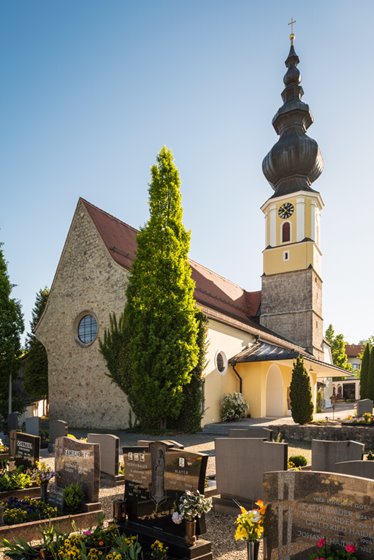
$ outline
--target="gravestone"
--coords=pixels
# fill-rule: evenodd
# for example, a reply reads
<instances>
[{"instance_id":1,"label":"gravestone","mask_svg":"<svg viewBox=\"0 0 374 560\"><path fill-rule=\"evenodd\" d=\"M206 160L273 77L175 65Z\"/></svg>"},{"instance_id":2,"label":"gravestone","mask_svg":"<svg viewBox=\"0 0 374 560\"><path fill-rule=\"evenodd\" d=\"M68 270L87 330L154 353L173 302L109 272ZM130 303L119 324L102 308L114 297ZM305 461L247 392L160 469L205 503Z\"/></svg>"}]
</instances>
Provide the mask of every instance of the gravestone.
<instances>
[{"instance_id":1,"label":"gravestone","mask_svg":"<svg viewBox=\"0 0 374 560\"><path fill-rule=\"evenodd\" d=\"M357 402L357 416L359 417L363 416L364 413L372 413L373 411L373 401L370 399L362 399Z\"/></svg>"},{"instance_id":2,"label":"gravestone","mask_svg":"<svg viewBox=\"0 0 374 560\"><path fill-rule=\"evenodd\" d=\"M177 442L173 440L158 440L156 441L160 441L164 443L170 448L180 449L184 449L184 445ZM144 446L148 447L150 443L152 443L156 440L138 440L137 442L137 446Z\"/></svg>"},{"instance_id":3,"label":"gravestone","mask_svg":"<svg viewBox=\"0 0 374 560\"><path fill-rule=\"evenodd\" d=\"M99 444L81 442L75 439L67 437L61 437L56 439L55 444L55 468L56 474L55 479L56 493L53 501L58 503L65 487L72 483L79 483L83 489L85 502L94 506L99 506L98 502L100 481L100 448Z\"/></svg>"},{"instance_id":4,"label":"gravestone","mask_svg":"<svg viewBox=\"0 0 374 560\"><path fill-rule=\"evenodd\" d=\"M234 500L244 506L251 507L253 502L263 497L263 474L268 471L281 470L287 469L288 444L284 443L271 442L257 438L230 438L219 438L215 439L216 461L216 474L217 494L220 494L220 498L213 498L214 510L226 513L233 513L238 512L238 507Z\"/></svg>"},{"instance_id":5,"label":"gravestone","mask_svg":"<svg viewBox=\"0 0 374 560\"><path fill-rule=\"evenodd\" d=\"M39 460L40 448L40 437L38 436L20 432L16 432L15 436L15 457L18 457L34 463Z\"/></svg>"},{"instance_id":6,"label":"gravestone","mask_svg":"<svg viewBox=\"0 0 374 560\"><path fill-rule=\"evenodd\" d=\"M363 459L365 445L358 442L350 441L312 440L312 462L311 471L335 472L335 463L346 461L357 460Z\"/></svg>"},{"instance_id":7,"label":"gravestone","mask_svg":"<svg viewBox=\"0 0 374 560\"><path fill-rule=\"evenodd\" d=\"M68 432L68 425L66 421L60 420L49 420L49 440L48 451L51 452L53 451L54 445L56 439L62 437L67 436Z\"/></svg>"},{"instance_id":8,"label":"gravestone","mask_svg":"<svg viewBox=\"0 0 374 560\"><path fill-rule=\"evenodd\" d=\"M374 556L374 481L340 474L306 471L273 472L264 474L264 502L269 504L265 520L266 538L264 544L264 560L306 560L310 554L317 551L316 544L320 538L326 538L328 544L335 544L343 547L348 544L353 544L358 548L360 560L372 560Z\"/></svg>"},{"instance_id":9,"label":"gravestone","mask_svg":"<svg viewBox=\"0 0 374 560\"><path fill-rule=\"evenodd\" d=\"M273 434L273 431L267 428L262 427L258 426L243 428L233 428L229 429L229 437L234 437L241 438L239 437L260 438L265 439L271 442Z\"/></svg>"},{"instance_id":10,"label":"gravestone","mask_svg":"<svg viewBox=\"0 0 374 560\"><path fill-rule=\"evenodd\" d=\"M119 475L119 446L120 440L117 436L110 434L97 434L89 433L87 436L88 443L96 443L100 445L100 470L101 474L107 477L115 484L119 484L124 483L124 475Z\"/></svg>"},{"instance_id":11,"label":"gravestone","mask_svg":"<svg viewBox=\"0 0 374 560\"><path fill-rule=\"evenodd\" d=\"M31 416L33 417L27 417L25 420L25 429L26 433L37 436L41 435L40 434L40 418L36 416Z\"/></svg>"},{"instance_id":12,"label":"gravestone","mask_svg":"<svg viewBox=\"0 0 374 560\"><path fill-rule=\"evenodd\" d=\"M374 461L369 461L360 460L356 461L352 461L340 462L335 464L335 472L354 476L367 478L374 479Z\"/></svg>"},{"instance_id":13,"label":"gravestone","mask_svg":"<svg viewBox=\"0 0 374 560\"><path fill-rule=\"evenodd\" d=\"M18 412L14 412L8 415L8 431L17 430L19 429L19 414Z\"/></svg>"},{"instance_id":14,"label":"gravestone","mask_svg":"<svg viewBox=\"0 0 374 560\"><path fill-rule=\"evenodd\" d=\"M177 448L171 447L170 442L154 441L142 446L123 447L123 453L125 472L125 503L128 520L121 524L124 531L131 534L137 534L140 542L151 542L157 538L168 545L170 556L186 558L198 558L204 560L212 560L211 543L199 538L193 547L188 547L185 541L185 524L177 525L172 522L171 515L173 509L180 497L188 490L204 493L205 478L208 456L200 453L193 453ZM197 535L205 532L205 521L204 516L197 520Z\"/></svg>"}]
</instances>

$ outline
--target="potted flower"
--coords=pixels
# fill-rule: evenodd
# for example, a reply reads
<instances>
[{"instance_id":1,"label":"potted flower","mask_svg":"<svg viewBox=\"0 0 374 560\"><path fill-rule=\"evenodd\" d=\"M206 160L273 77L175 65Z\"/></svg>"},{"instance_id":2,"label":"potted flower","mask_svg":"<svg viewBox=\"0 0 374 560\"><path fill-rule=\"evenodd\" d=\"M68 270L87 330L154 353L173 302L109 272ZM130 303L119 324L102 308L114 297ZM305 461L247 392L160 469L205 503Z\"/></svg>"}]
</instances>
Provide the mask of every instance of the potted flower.
<instances>
[{"instance_id":1,"label":"potted flower","mask_svg":"<svg viewBox=\"0 0 374 560\"><path fill-rule=\"evenodd\" d=\"M186 528L186 534L185 538L188 545L193 546L196 540L196 519L201 517L205 513L209 512L212 507L212 499L206 497L198 491L193 492L191 491L187 491L180 497L178 506L174 512L173 511L172 519L174 523L179 524L184 520Z\"/></svg>"},{"instance_id":2,"label":"potted flower","mask_svg":"<svg viewBox=\"0 0 374 560\"><path fill-rule=\"evenodd\" d=\"M36 469L33 474L33 477L36 483L40 485L41 493L41 500L46 503L47 500L47 490L49 481L55 476L55 472L48 466L44 463L36 461Z\"/></svg>"},{"instance_id":3,"label":"potted flower","mask_svg":"<svg viewBox=\"0 0 374 560\"><path fill-rule=\"evenodd\" d=\"M309 560L357 560L355 554L357 550L354 544L348 544L343 547L336 545L328 545L325 538L322 538L317 541L316 545L319 551L312 553Z\"/></svg>"},{"instance_id":4,"label":"potted flower","mask_svg":"<svg viewBox=\"0 0 374 560\"><path fill-rule=\"evenodd\" d=\"M264 530L264 519L266 507L261 499L254 503L257 507L256 509L248 510L242 506L239 506L241 512L237 517L235 523L236 525L235 540L242 540L246 541L247 547L247 552L248 560L256 560L258 556L260 538L262 538Z\"/></svg>"}]
</instances>

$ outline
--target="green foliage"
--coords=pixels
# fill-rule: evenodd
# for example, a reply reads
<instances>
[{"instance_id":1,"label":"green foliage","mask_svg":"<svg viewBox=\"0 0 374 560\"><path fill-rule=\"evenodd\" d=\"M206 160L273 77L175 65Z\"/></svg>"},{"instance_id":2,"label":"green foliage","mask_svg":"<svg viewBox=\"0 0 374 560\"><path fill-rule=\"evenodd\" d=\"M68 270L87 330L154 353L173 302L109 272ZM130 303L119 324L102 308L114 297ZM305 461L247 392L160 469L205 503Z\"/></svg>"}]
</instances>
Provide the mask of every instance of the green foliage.
<instances>
[{"instance_id":1,"label":"green foliage","mask_svg":"<svg viewBox=\"0 0 374 560\"><path fill-rule=\"evenodd\" d=\"M367 380L367 398L374 400L374 347L372 347L370 351L370 356L368 373Z\"/></svg>"},{"instance_id":2,"label":"green foliage","mask_svg":"<svg viewBox=\"0 0 374 560\"><path fill-rule=\"evenodd\" d=\"M26 473L22 467L19 467L11 471L4 469L0 469L0 491L6 491L26 488L31 487L36 485L31 472L26 471Z\"/></svg>"},{"instance_id":3,"label":"green foliage","mask_svg":"<svg viewBox=\"0 0 374 560\"><path fill-rule=\"evenodd\" d=\"M242 394L240 393L233 393L231 394L226 394L223 398L221 402L220 413L221 417L221 421L226 422L234 421L243 418L247 416L248 410L248 406Z\"/></svg>"},{"instance_id":4,"label":"green foliage","mask_svg":"<svg viewBox=\"0 0 374 560\"><path fill-rule=\"evenodd\" d=\"M106 361L110 376L128 396L129 403L143 428L165 430L167 418L177 419L181 413L184 397L184 388L191 382L192 372L197 366L199 357L197 309L194 298L194 284L188 259L190 235L183 226L179 174L173 160L171 151L164 147L157 158L157 164L151 168L152 179L149 190L150 217L146 225L137 236L138 247L126 293L127 301L124 312L118 322L112 317L110 327L105 334L100 348Z\"/></svg>"},{"instance_id":5,"label":"green foliage","mask_svg":"<svg viewBox=\"0 0 374 560\"><path fill-rule=\"evenodd\" d=\"M316 411L317 413L321 413L325 405L325 403L322 391L320 390L317 391L316 402Z\"/></svg>"},{"instance_id":6,"label":"green foliage","mask_svg":"<svg viewBox=\"0 0 374 560\"><path fill-rule=\"evenodd\" d=\"M343 334L339 334L335 335L334 329L332 325L330 324L325 333L325 337L331 347L332 356L333 364L343 369L348 371L352 371L352 365L348 362L348 358L345 349L346 342L345 342Z\"/></svg>"},{"instance_id":7,"label":"green foliage","mask_svg":"<svg viewBox=\"0 0 374 560\"><path fill-rule=\"evenodd\" d=\"M367 454L367 455L366 459L372 461L374 461L374 452L370 450L369 450Z\"/></svg>"},{"instance_id":8,"label":"green foliage","mask_svg":"<svg viewBox=\"0 0 374 560\"><path fill-rule=\"evenodd\" d=\"M361 363L360 378L360 395L361 399L368 398L368 377L369 373L370 355L371 347L368 342L365 347L363 354Z\"/></svg>"},{"instance_id":9,"label":"green foliage","mask_svg":"<svg viewBox=\"0 0 374 560\"><path fill-rule=\"evenodd\" d=\"M199 354L198 363L191 373L191 382L183 387L183 400L180 415L174 424L172 420L168 420L168 427L173 427L184 432L192 433L201 429L201 419L203 415L204 385L203 387L203 372L206 362L205 358L207 345L206 339L207 329L207 319L203 313L199 311L195 314L198 322L198 332L197 341L199 349Z\"/></svg>"},{"instance_id":10,"label":"green foliage","mask_svg":"<svg viewBox=\"0 0 374 560\"><path fill-rule=\"evenodd\" d=\"M7 266L4 256L1 244L0 245L0 419L6 420L8 415L9 378L11 374L13 383L16 379L18 374L18 359L21 353L21 348L20 337L23 331L24 326L20 303L15 299L10 297L13 286L10 282L7 271ZM24 403L19 391L13 391L12 406L12 410L22 411L24 407Z\"/></svg>"},{"instance_id":11,"label":"green foliage","mask_svg":"<svg viewBox=\"0 0 374 560\"><path fill-rule=\"evenodd\" d=\"M26 349L25 366L23 376L25 390L32 401L48 398L48 362L47 353L42 343L38 341L34 333L38 322L45 309L49 295L49 289L45 287L36 294L36 298L35 305L32 312L32 320L30 323L30 331L27 335L26 342Z\"/></svg>"},{"instance_id":12,"label":"green foliage","mask_svg":"<svg viewBox=\"0 0 374 560\"><path fill-rule=\"evenodd\" d=\"M64 512L69 513L75 513L80 511L83 503L84 495L83 490L79 483L71 483L64 488L63 493L63 508Z\"/></svg>"},{"instance_id":13,"label":"green foliage","mask_svg":"<svg viewBox=\"0 0 374 560\"><path fill-rule=\"evenodd\" d=\"M312 396L309 376L304 366L303 359L300 355L294 363L290 388L291 411L293 420L297 423L302 425L312 421L313 417L313 409Z\"/></svg>"},{"instance_id":14,"label":"green foliage","mask_svg":"<svg viewBox=\"0 0 374 560\"><path fill-rule=\"evenodd\" d=\"M302 455L295 455L297 456L293 456L289 457L288 461L293 463L294 467L302 467L307 465L307 459Z\"/></svg>"}]
</instances>

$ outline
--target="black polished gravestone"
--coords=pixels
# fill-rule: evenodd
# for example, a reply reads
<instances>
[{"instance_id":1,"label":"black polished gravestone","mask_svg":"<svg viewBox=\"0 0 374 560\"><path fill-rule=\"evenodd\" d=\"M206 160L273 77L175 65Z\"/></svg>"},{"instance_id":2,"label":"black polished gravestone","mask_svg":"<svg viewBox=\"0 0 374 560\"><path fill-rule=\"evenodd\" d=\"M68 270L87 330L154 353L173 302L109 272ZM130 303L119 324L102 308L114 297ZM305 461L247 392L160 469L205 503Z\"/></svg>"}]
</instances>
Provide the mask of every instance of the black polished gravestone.
<instances>
[{"instance_id":1,"label":"black polished gravestone","mask_svg":"<svg viewBox=\"0 0 374 560\"><path fill-rule=\"evenodd\" d=\"M179 448L172 447L168 442L156 441L143 446L129 447L123 447L123 453L125 472L125 503L127 520L121 524L124 530L138 534L140 542L149 545L156 539L161 540L167 544L171 555L180 558L200 558L204 560L211 560L211 545L209 541L198 539L193 547L189 547L185 541L185 524L176 525L172 520L172 513L181 496L188 490L204 493L205 478L208 456L204 454L189 452ZM197 536L206 532L204 515L197 522Z\"/></svg>"},{"instance_id":2,"label":"black polished gravestone","mask_svg":"<svg viewBox=\"0 0 374 560\"><path fill-rule=\"evenodd\" d=\"M39 460L40 447L40 443L41 437L29 434L20 432L16 432L15 437L15 457L24 459L33 463Z\"/></svg>"},{"instance_id":3,"label":"black polished gravestone","mask_svg":"<svg viewBox=\"0 0 374 560\"><path fill-rule=\"evenodd\" d=\"M374 560L374 480L326 472L299 471L265 472L264 477L264 501L269 504L265 519L265 533L264 560L304 560L318 550L321 558L325 556L323 549L317 549L317 542L323 537L329 545L336 545L343 549L347 545L354 545L357 550L357 557L361 560Z\"/></svg>"}]
</instances>

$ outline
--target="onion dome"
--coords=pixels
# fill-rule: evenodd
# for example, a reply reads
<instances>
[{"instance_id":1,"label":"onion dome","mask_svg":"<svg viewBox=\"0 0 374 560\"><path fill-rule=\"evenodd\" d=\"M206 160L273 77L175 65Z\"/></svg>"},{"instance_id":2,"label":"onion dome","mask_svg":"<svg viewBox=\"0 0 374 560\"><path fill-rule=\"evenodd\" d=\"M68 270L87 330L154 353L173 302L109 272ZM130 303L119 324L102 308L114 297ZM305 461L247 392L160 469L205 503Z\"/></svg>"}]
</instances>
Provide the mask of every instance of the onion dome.
<instances>
[{"instance_id":1,"label":"onion dome","mask_svg":"<svg viewBox=\"0 0 374 560\"><path fill-rule=\"evenodd\" d=\"M323 160L317 142L305 133L314 120L308 105L301 100L304 93L300 84L301 80L300 72L297 66L300 62L293 45L294 34L290 34L291 45L288 57L285 62L287 69L284 79L285 88L282 93L283 104L279 109L271 122L280 138L263 160L262 168L265 176L275 191L274 197L303 190L312 191L311 184L321 175L323 168Z\"/></svg>"}]
</instances>

